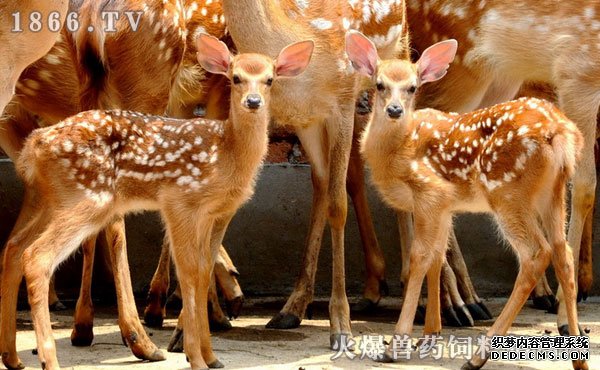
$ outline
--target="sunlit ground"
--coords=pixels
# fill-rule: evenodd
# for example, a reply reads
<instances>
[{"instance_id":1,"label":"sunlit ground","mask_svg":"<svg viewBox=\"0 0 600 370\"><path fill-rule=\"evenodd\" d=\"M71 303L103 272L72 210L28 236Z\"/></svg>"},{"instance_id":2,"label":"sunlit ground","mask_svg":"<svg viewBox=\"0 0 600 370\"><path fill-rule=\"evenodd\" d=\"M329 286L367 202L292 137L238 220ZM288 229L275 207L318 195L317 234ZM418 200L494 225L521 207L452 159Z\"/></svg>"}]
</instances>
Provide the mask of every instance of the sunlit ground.
<instances>
[{"instance_id":1,"label":"sunlit ground","mask_svg":"<svg viewBox=\"0 0 600 370\"><path fill-rule=\"evenodd\" d=\"M443 339L434 357L444 356L436 360L430 356L420 360L418 353L413 353L411 359L392 364L374 362L367 355L374 353L380 334L389 342L397 316L400 302L394 299L382 299L382 308L371 317L363 316L353 318L353 339L356 343L354 352L329 350L329 323L327 319L327 303L323 300L316 303L312 320L305 319L298 329L280 331L263 328L272 315L283 305L281 299L262 299L247 301L241 318L233 321L234 328L227 332L213 334L213 344L216 354L228 369L358 369L381 368L424 369L459 369L464 361L464 356L455 353L465 348L448 345L450 334L456 339L472 338L471 352L477 347L475 338L486 330L492 322L478 322L475 327L460 329L445 327L442 333ZM97 312L94 344L87 348L77 348L70 345L70 330L72 323L72 310L52 315L60 365L65 369L186 369L188 365L183 354L167 353L166 347L176 320L172 311L163 329L148 329L152 339L166 354L167 361L148 363L138 361L122 343L114 308L100 307ZM510 332L516 335L557 335L555 315L532 309L529 302L517 319ZM579 306L580 320L582 327L590 329L590 369L600 369L600 298L592 298ZM36 345L28 311L21 311L19 315L19 331L17 337L17 345L21 359L28 368L40 368L37 358L32 352ZM570 362L489 361L484 369L571 369ZM485 302L496 317L506 300L495 299ZM415 336L422 334L422 326L415 326ZM451 348L456 352L452 355Z\"/></svg>"}]
</instances>

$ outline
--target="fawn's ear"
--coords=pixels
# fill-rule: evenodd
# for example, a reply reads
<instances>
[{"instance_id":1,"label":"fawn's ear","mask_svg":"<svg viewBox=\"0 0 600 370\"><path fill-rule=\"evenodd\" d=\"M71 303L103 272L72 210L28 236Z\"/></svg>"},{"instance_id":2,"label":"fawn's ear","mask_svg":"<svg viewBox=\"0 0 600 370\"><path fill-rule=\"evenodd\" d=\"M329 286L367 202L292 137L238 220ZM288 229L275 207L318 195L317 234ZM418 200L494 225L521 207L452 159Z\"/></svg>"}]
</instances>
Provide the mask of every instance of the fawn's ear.
<instances>
[{"instance_id":1,"label":"fawn's ear","mask_svg":"<svg viewBox=\"0 0 600 370\"><path fill-rule=\"evenodd\" d=\"M378 58L377 50L374 44L365 36L360 32L352 30L346 33L345 41L346 43L346 52L354 68L360 73L369 77L374 77L377 68Z\"/></svg>"},{"instance_id":2,"label":"fawn's ear","mask_svg":"<svg viewBox=\"0 0 600 370\"><path fill-rule=\"evenodd\" d=\"M205 34L200 34L197 39L197 58L200 65L207 71L211 73L228 75L227 74L232 58L230 52L226 45L215 37Z\"/></svg>"},{"instance_id":3,"label":"fawn's ear","mask_svg":"<svg viewBox=\"0 0 600 370\"><path fill-rule=\"evenodd\" d=\"M419 76L421 83L425 83L438 80L445 76L451 62L453 61L457 51L458 44L456 40L450 39L434 44L425 50L417 63Z\"/></svg>"},{"instance_id":4,"label":"fawn's ear","mask_svg":"<svg viewBox=\"0 0 600 370\"><path fill-rule=\"evenodd\" d=\"M293 77L303 73L310 61L314 50L314 42L310 40L290 44L281 51L276 60L275 67L275 72L278 77Z\"/></svg>"}]
</instances>

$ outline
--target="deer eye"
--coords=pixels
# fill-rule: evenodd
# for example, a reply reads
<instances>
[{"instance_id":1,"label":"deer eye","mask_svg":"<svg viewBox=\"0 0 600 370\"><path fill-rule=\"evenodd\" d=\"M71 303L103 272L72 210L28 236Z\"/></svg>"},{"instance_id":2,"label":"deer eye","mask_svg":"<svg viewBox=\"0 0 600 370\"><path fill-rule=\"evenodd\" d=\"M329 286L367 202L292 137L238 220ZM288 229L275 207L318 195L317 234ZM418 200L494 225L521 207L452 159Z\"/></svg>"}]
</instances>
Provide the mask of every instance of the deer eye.
<instances>
[{"instance_id":1,"label":"deer eye","mask_svg":"<svg viewBox=\"0 0 600 370\"><path fill-rule=\"evenodd\" d=\"M271 86L273 82L273 78L269 78L268 80L267 78L266 85Z\"/></svg>"},{"instance_id":2,"label":"deer eye","mask_svg":"<svg viewBox=\"0 0 600 370\"><path fill-rule=\"evenodd\" d=\"M416 92L417 86L415 85L413 85L409 87L407 91L408 91L408 93L412 94Z\"/></svg>"},{"instance_id":3,"label":"deer eye","mask_svg":"<svg viewBox=\"0 0 600 370\"><path fill-rule=\"evenodd\" d=\"M238 75L234 75L232 79L233 83L236 84L237 84L241 83L241 79L240 78Z\"/></svg>"},{"instance_id":4,"label":"deer eye","mask_svg":"<svg viewBox=\"0 0 600 370\"><path fill-rule=\"evenodd\" d=\"M377 83L376 87L378 91L382 91L385 90L385 87L383 83L379 82L380 83Z\"/></svg>"}]
</instances>

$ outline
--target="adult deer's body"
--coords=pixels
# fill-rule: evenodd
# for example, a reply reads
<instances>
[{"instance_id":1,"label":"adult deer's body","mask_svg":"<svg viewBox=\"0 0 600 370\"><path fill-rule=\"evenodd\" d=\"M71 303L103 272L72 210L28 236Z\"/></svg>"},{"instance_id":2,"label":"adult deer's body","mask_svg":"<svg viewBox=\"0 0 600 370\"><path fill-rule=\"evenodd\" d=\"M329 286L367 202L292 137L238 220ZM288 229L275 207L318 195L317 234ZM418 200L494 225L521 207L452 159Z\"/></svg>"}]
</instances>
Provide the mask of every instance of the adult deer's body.
<instances>
[{"instance_id":1,"label":"adult deer's body","mask_svg":"<svg viewBox=\"0 0 600 370\"><path fill-rule=\"evenodd\" d=\"M22 147L25 137L39 124L48 125L76 113L84 107L126 108L158 114L164 113L171 98L171 110L177 114L188 114L187 102L201 95L202 71L193 60L196 51L192 41L200 28L209 29L219 36L223 35L224 27L220 19L214 22L212 12L200 12L196 2L188 1L182 9L179 2L158 2L150 7L137 0L130 0L105 6L102 11L142 11L137 32L132 32L130 24L124 22L124 16L116 26L118 33L102 33L105 26L100 19L100 4L94 1L72 2L70 10L80 15L81 27L94 26L98 33L71 33L64 29L56 45L47 55L24 72L17 86L17 93L1 122L0 144L13 160ZM120 304L119 323L125 339L136 356L146 359L162 359L162 355L148 338L139 320L135 307L127 264L122 223L118 222L107 230L114 275ZM93 315L90 290L94 240L85 244L82 290L75 315L75 328L72 335L72 343L79 345L89 345L93 339L92 326ZM7 262L11 265L6 283L10 288L3 289L3 312L14 312L16 293L21 274L17 255L9 255ZM10 367L19 367L19 362L15 352L13 319L7 319L3 321L2 351L8 353L3 359ZM29 219L33 210L24 206L13 233L21 229ZM37 195L26 189L25 204L30 206ZM131 68L136 65L145 67L131 74Z\"/></svg>"},{"instance_id":2,"label":"adult deer's body","mask_svg":"<svg viewBox=\"0 0 600 370\"><path fill-rule=\"evenodd\" d=\"M225 74L236 84L231 93L232 103L228 121L197 120L179 120L124 111L89 111L70 118L52 127L35 131L27 141L17 164L18 170L28 185L37 189L48 208L36 212L30 224L9 241L9 247L26 247L22 258L42 366L47 369L58 368L47 303L49 278L53 270L78 247L80 243L117 217L135 210L159 209L165 220L182 289L184 304L182 315L186 325L184 344L192 369L221 366L211 348L206 308L211 269L227 225L239 206L252 196L255 175L267 150L269 114L269 90L273 79L300 74L309 62L313 47L312 41L300 42L283 49L276 61L258 54L248 54L232 57L224 44L211 36L200 35L198 42L198 57L202 66L211 72ZM82 158L77 154L82 151L91 152L91 156Z\"/></svg>"},{"instance_id":3,"label":"adult deer's body","mask_svg":"<svg viewBox=\"0 0 600 370\"><path fill-rule=\"evenodd\" d=\"M0 3L0 52L2 59L0 66L0 115L14 93L15 86L20 75L25 68L48 52L55 42L58 35L58 32L51 32L48 27L43 27L38 32L34 32L27 26L20 28L16 21L13 14L18 13L19 20L28 19L32 12L39 12L43 20L48 20L51 13L55 13L54 18L62 24L66 16L68 5L68 0L55 0L45 1L27 0L23 1L13 0L8 0Z\"/></svg>"},{"instance_id":4,"label":"adult deer's body","mask_svg":"<svg viewBox=\"0 0 600 370\"><path fill-rule=\"evenodd\" d=\"M580 335L577 318L573 255L567 243L564 229L566 184L573 173L583 145L583 138L576 125L550 103L534 98L524 98L462 115L429 109L414 111L416 90L423 84L438 80L444 76L456 53L457 43L453 40L438 43L424 51L418 62L414 64L406 60L379 60L374 45L360 33L352 32L347 35L347 53L359 72L369 77L377 87L372 117L361 139L361 151L372 172L372 178L384 200L394 208L413 212L415 223L415 238L410 250L410 264L407 290L400 317L395 329L396 336L410 335L423 279L427 275L428 295L425 334L437 334L441 329L439 314L439 280L454 212L485 212L494 214L500 228L518 255L520 267L513 292L498 319L486 335L504 335L543 273L552 261L564 294L562 305L566 308L568 329L560 327L561 334ZM476 355L463 369L479 369L486 361ZM587 369L585 362L573 362L574 369Z\"/></svg>"},{"instance_id":5,"label":"adult deer's body","mask_svg":"<svg viewBox=\"0 0 600 370\"><path fill-rule=\"evenodd\" d=\"M282 311L269 322L268 327L287 328L298 326L303 317L307 306L312 300L317 259L325 223L330 222L333 256L333 280L330 307L331 339L333 346L340 339L341 335L350 333L349 308L345 291L343 245L347 205L345 183L352 138L355 99L358 86L354 77L347 74L347 64L343 50L343 37L345 28L361 26L374 32L369 35L379 35L381 53L392 56L408 53L405 43L404 5L402 1L389 2L385 11L377 12L371 4L354 4L354 8L346 1L321 1L306 3L283 2L281 7L273 2L265 0L254 1L246 0L239 1L223 0L223 7L228 29L237 48L241 51L251 51L274 55L281 46L293 40L308 38L315 40L316 48L313 62L301 78L274 85L272 112L274 121L293 126L310 159L314 192L310 227L304 258L303 266L294 291ZM380 253L380 263L371 276L375 277L371 289L375 297L379 297L379 285L383 277L383 259ZM375 237L373 233L367 236L371 245L376 247ZM366 202L357 202L364 207L366 212Z\"/></svg>"},{"instance_id":6,"label":"adult deer's body","mask_svg":"<svg viewBox=\"0 0 600 370\"><path fill-rule=\"evenodd\" d=\"M530 80L546 82L555 87L560 107L583 133L585 143L581 162L573 178L572 205L568 236L569 242L573 249L577 266L580 245L587 250L591 249L591 227L596 181L593 150L596 137L597 116L600 105L600 68L597 35L600 30L600 3L584 1L559 2L553 1L529 1L505 2L499 1L475 2L460 0L447 0L430 4L424 1L410 1L407 11L410 17L424 21L411 23L411 38L416 49L421 50L441 38L456 38L460 44L457 58L447 77L437 83L423 88L418 101L442 110L465 112L513 98L523 82ZM586 296L592 284L591 258L578 267L580 295ZM559 313L564 318L564 310Z\"/></svg>"}]
</instances>

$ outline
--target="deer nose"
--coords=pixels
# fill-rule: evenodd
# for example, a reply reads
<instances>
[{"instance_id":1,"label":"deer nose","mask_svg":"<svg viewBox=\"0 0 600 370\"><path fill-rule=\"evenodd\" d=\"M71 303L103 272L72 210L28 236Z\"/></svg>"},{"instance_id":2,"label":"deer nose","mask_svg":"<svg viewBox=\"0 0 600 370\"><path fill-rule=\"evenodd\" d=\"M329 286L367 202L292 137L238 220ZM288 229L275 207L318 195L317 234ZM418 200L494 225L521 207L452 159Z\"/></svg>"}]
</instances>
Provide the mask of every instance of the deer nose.
<instances>
[{"instance_id":1,"label":"deer nose","mask_svg":"<svg viewBox=\"0 0 600 370\"><path fill-rule=\"evenodd\" d=\"M386 109L386 111L389 117L392 118L400 118L404 112L402 106L393 104L395 105L389 105Z\"/></svg>"},{"instance_id":2,"label":"deer nose","mask_svg":"<svg viewBox=\"0 0 600 370\"><path fill-rule=\"evenodd\" d=\"M245 104L247 108L252 109L258 109L262 104L262 99L260 95L256 94L251 94L247 96Z\"/></svg>"}]
</instances>

